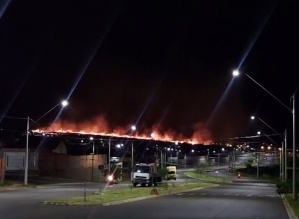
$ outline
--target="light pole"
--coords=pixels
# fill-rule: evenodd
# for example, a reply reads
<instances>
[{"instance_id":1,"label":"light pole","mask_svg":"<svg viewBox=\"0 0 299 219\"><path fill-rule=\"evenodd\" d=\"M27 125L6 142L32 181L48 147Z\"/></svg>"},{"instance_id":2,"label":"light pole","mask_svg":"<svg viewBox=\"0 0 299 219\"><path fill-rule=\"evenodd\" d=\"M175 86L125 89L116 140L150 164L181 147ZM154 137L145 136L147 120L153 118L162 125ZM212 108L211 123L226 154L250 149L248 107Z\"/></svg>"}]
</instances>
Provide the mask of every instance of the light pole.
<instances>
[{"instance_id":1,"label":"light pole","mask_svg":"<svg viewBox=\"0 0 299 219\"><path fill-rule=\"evenodd\" d=\"M133 176L134 170L133 171L134 167L134 144L132 140L131 149L131 181L133 180ZM136 127L134 124L132 127L131 125L131 130L132 132L136 131Z\"/></svg>"},{"instance_id":2,"label":"light pole","mask_svg":"<svg viewBox=\"0 0 299 219\"><path fill-rule=\"evenodd\" d=\"M271 96L275 99L288 110L292 113L293 117L293 172L292 182L293 190L293 199L296 200L297 200L296 177L296 162L297 158L296 151L296 142L295 123L295 94L297 90L297 88L295 92L292 96L291 98L292 100L292 105L293 105L292 109L287 106L269 91L255 80L252 77L245 73L245 75L261 88L265 91ZM241 73L237 70L234 70L233 72L233 76L235 77L239 75Z\"/></svg>"},{"instance_id":3,"label":"light pole","mask_svg":"<svg viewBox=\"0 0 299 219\"><path fill-rule=\"evenodd\" d=\"M60 105L64 108L65 107L69 104L67 100L65 100L61 101L61 102L57 104L45 113L34 122L38 122L40 120L52 111L57 107Z\"/></svg>"},{"instance_id":4,"label":"light pole","mask_svg":"<svg viewBox=\"0 0 299 219\"><path fill-rule=\"evenodd\" d=\"M29 123L30 119L28 115L27 120L26 136L26 145L25 160L25 166L24 181L24 183L25 187L28 183L28 170L29 162L28 164L29 160L29 129L30 121Z\"/></svg>"},{"instance_id":5,"label":"light pole","mask_svg":"<svg viewBox=\"0 0 299 219\"><path fill-rule=\"evenodd\" d=\"M62 107L64 107L68 105L68 102L65 100L62 101L62 102L56 105L49 110L44 114L37 120L35 121L31 119L30 119L29 115L27 118L13 117L3 115L0 115L0 117L12 119L16 119L27 120L26 131L26 142L25 157L25 161L24 178L24 185L27 185L28 183L28 178L29 160L29 141L30 125L30 121L31 121L35 123L41 119L50 112L60 105L61 103Z\"/></svg>"},{"instance_id":6,"label":"light pole","mask_svg":"<svg viewBox=\"0 0 299 219\"><path fill-rule=\"evenodd\" d=\"M93 183L93 177L94 173L93 169L94 165L94 161L95 147L94 138L92 137L90 137L90 141L92 141L92 165L91 172L92 170L91 177Z\"/></svg>"},{"instance_id":7,"label":"light pole","mask_svg":"<svg viewBox=\"0 0 299 219\"><path fill-rule=\"evenodd\" d=\"M110 176L110 164L111 160L110 162L111 152L111 138L109 138L108 145L108 173Z\"/></svg>"},{"instance_id":8,"label":"light pole","mask_svg":"<svg viewBox=\"0 0 299 219\"><path fill-rule=\"evenodd\" d=\"M282 163L281 161L282 169L282 176L283 180L287 180L287 130L285 130L284 136L280 134L273 128L263 120L261 118L257 117L257 119L258 119L270 129L277 135L281 137L284 140L284 144L282 144L282 148L283 146L281 153L282 153ZM254 120L255 120L256 117L255 116L251 116L251 119ZM265 135L267 137L271 140L273 141L269 136ZM283 155L283 153L284 153L286 154Z\"/></svg>"}]
</instances>

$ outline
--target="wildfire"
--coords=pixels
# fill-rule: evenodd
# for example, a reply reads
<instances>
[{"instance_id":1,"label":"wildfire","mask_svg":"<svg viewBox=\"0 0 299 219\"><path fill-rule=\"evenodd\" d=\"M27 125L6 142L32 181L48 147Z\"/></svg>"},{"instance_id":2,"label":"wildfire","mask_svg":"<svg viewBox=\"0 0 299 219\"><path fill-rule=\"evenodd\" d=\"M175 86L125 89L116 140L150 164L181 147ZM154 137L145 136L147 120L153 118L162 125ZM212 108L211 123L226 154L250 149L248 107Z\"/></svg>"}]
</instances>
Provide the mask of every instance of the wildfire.
<instances>
[{"instance_id":1,"label":"wildfire","mask_svg":"<svg viewBox=\"0 0 299 219\"><path fill-rule=\"evenodd\" d=\"M50 126L41 129L33 130L33 133L46 133L76 134L80 134L95 135L116 137L125 138L132 138L148 140L155 140L168 142L181 143L186 143L194 145L197 144L201 144L208 145L212 144L211 136L208 130L204 129L202 124L199 123L194 125L194 132L191 138L187 138L170 130L163 132L159 131L153 127L151 133L149 130L143 131L146 133L141 133L137 130L132 130L129 128L116 128L111 130L108 125L107 121L103 117L99 117L91 121L85 122L78 124L70 122L62 121L58 121Z\"/></svg>"}]
</instances>

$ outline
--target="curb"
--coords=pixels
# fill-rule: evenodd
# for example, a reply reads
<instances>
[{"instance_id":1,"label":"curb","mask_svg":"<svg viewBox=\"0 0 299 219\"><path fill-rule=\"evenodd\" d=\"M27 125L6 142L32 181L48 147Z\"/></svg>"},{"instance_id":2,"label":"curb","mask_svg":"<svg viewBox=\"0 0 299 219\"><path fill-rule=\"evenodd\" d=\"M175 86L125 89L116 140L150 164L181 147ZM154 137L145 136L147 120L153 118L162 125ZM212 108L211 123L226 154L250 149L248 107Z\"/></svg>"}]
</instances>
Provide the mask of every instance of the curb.
<instances>
[{"instance_id":1,"label":"curb","mask_svg":"<svg viewBox=\"0 0 299 219\"><path fill-rule=\"evenodd\" d=\"M199 190L204 189L206 188L193 188L195 189L184 190L186 191L175 192L167 194L159 195L151 195L134 198L129 199L125 200L109 202L110 203L98 204L73 204L63 203L59 203L48 201L44 201L43 204L47 205L66 206L103 206L105 207L114 205L118 205L128 203L145 200L148 199L156 198L166 196L168 196L181 193L189 192ZM207 188L216 187L220 185L218 184L214 184L216 185L209 187L205 187Z\"/></svg>"},{"instance_id":2,"label":"curb","mask_svg":"<svg viewBox=\"0 0 299 219\"><path fill-rule=\"evenodd\" d=\"M292 219L298 219L298 218L295 214L293 210L287 200L284 194L282 194L280 195L284 205L289 218Z\"/></svg>"}]
</instances>

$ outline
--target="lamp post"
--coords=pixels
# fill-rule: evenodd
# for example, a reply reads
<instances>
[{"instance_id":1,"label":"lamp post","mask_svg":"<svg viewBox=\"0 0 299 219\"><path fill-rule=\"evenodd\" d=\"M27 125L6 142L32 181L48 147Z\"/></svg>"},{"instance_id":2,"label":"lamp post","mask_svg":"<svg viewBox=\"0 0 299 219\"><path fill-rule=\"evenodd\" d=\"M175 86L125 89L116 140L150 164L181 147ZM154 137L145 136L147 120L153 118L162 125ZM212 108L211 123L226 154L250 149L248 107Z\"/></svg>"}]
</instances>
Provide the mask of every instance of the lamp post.
<instances>
[{"instance_id":1,"label":"lamp post","mask_svg":"<svg viewBox=\"0 0 299 219\"><path fill-rule=\"evenodd\" d=\"M30 119L29 115L27 118L13 117L2 115L0 115L0 117L12 119L18 119L25 120L27 121L26 130L26 142L25 155L25 159L24 176L24 185L27 185L28 183L28 178L29 160L29 141L30 125L30 121L34 122L35 123L41 119L61 104L63 108L64 107L68 105L68 102L65 100L62 101L62 102L56 105L49 110L44 114L37 120L35 121L31 119Z\"/></svg>"},{"instance_id":2,"label":"lamp post","mask_svg":"<svg viewBox=\"0 0 299 219\"><path fill-rule=\"evenodd\" d=\"M292 100L292 109L287 106L269 91L255 80L252 77L245 73L245 75L261 88L271 96L275 99L288 110L292 113L293 117L293 169L292 173L293 177L292 181L293 187L293 200L297 200L297 196L296 179L296 162L297 158L296 151L296 142L295 123L295 95L296 91L292 96L291 98ZM233 76L236 77L241 73L237 70L234 70L233 72Z\"/></svg>"},{"instance_id":3,"label":"lamp post","mask_svg":"<svg viewBox=\"0 0 299 219\"><path fill-rule=\"evenodd\" d=\"M92 170L91 177L92 183L93 181L93 177L94 173L93 168L94 164L94 160L95 148L94 138L92 137L90 137L90 141L92 141L92 165L91 172Z\"/></svg>"},{"instance_id":4,"label":"lamp post","mask_svg":"<svg viewBox=\"0 0 299 219\"><path fill-rule=\"evenodd\" d=\"M263 120L261 118L257 117L257 119L258 119L270 129L277 135L281 137L284 141L284 144L282 144L282 148L283 147L281 152L282 154L282 161L281 159L282 170L281 175L282 173L282 178L283 180L287 180L287 130L285 130L284 136L280 134L273 128ZM255 116L251 116L251 119L254 120L255 120L256 117ZM269 138L266 134L265 136ZM272 140L271 137L270 140ZM283 154L284 152L284 156Z\"/></svg>"},{"instance_id":5,"label":"lamp post","mask_svg":"<svg viewBox=\"0 0 299 219\"><path fill-rule=\"evenodd\" d=\"M25 166L24 181L24 182L25 187L28 183L28 175L29 159L29 131L30 121L29 123L30 119L28 115L27 120L26 136L26 145L25 160Z\"/></svg>"},{"instance_id":6,"label":"lamp post","mask_svg":"<svg viewBox=\"0 0 299 219\"><path fill-rule=\"evenodd\" d=\"M131 149L131 181L133 180L133 176L134 170L133 171L134 167L134 144L132 140ZM137 130L135 129L137 129L135 125L134 125L132 126L131 127L131 131L133 132Z\"/></svg>"},{"instance_id":7,"label":"lamp post","mask_svg":"<svg viewBox=\"0 0 299 219\"><path fill-rule=\"evenodd\" d=\"M64 100L54 106L40 117L34 122L38 122L40 120L56 108L61 105L63 108L67 106L69 104L67 100Z\"/></svg>"}]
</instances>

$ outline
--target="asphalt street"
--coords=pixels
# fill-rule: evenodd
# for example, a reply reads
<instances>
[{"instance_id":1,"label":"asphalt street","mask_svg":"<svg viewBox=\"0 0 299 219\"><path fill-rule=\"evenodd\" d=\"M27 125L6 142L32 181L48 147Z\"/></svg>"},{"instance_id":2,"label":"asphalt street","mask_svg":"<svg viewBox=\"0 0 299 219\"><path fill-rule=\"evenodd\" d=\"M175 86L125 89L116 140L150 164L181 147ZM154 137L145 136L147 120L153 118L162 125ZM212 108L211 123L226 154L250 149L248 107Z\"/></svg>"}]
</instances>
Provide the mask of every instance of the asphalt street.
<instances>
[{"instance_id":1,"label":"asphalt street","mask_svg":"<svg viewBox=\"0 0 299 219\"><path fill-rule=\"evenodd\" d=\"M273 185L254 180L242 179L235 179L233 184L219 186L214 188L182 193L125 204L105 207L101 206L57 206L45 205L40 202L61 197L83 195L83 188L82 184L62 184L54 186L46 186L33 189L20 191L0 192L0 216L7 219L41 218L45 219L55 218L59 219L68 218L78 219L85 218L89 219L108 218L129 218L133 219L137 218L152 219L183 218L212 219L276 219L274 218L284 219L288 218L284 207L282 201L275 191L275 186ZM95 188L90 184L88 184L88 194L91 194Z\"/></svg>"}]
</instances>

